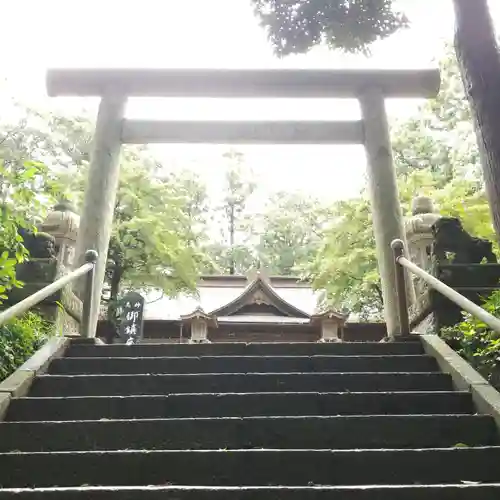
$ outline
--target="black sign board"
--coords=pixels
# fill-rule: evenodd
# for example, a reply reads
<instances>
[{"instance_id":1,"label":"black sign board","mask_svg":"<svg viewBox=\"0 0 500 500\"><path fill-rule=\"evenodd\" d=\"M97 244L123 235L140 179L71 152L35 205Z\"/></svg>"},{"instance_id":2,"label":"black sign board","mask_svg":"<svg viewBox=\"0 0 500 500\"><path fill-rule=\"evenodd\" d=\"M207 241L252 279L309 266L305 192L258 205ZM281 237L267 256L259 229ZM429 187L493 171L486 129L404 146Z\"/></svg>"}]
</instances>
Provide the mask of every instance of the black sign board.
<instances>
[{"instance_id":1,"label":"black sign board","mask_svg":"<svg viewBox=\"0 0 500 500\"><path fill-rule=\"evenodd\" d=\"M125 340L127 344L134 344L139 342L142 337L143 331L143 319L145 299L139 294L135 292L129 292L119 301L117 313L120 323L119 334L122 339Z\"/></svg>"}]
</instances>

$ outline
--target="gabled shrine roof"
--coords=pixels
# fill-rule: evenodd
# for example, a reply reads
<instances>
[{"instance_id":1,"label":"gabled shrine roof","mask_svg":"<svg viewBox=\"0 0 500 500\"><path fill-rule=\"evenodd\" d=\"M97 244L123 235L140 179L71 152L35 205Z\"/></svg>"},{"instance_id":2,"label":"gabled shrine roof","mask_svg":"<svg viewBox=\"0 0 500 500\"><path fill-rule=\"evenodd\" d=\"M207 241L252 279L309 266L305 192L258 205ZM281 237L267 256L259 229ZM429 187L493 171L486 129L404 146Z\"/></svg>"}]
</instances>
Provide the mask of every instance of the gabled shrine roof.
<instances>
[{"instance_id":1,"label":"gabled shrine roof","mask_svg":"<svg viewBox=\"0 0 500 500\"><path fill-rule=\"evenodd\" d=\"M218 316L230 316L236 313L246 305L255 304L265 304L273 308L280 316L302 318L308 318L309 314L295 306L286 300L276 292L271 283L269 278L265 279L259 274L247 286L240 295L227 304L211 312L211 315Z\"/></svg>"},{"instance_id":2,"label":"gabled shrine roof","mask_svg":"<svg viewBox=\"0 0 500 500\"><path fill-rule=\"evenodd\" d=\"M161 297L161 292L151 293L146 297L144 320L170 321L181 319L181 316L188 316L198 309L208 314L214 313L219 319L231 321L230 317L242 306L251 301L252 294L259 293L267 298L269 303L278 310L277 315L273 318L287 318L307 319L316 312L320 293L313 290L309 284L301 281L295 277L271 277L263 279L258 274L252 281L245 276L204 276L199 281L196 295L181 295L176 298ZM239 317L241 321L251 321L252 316L257 322L260 315L245 313ZM282 319L287 322L293 320Z\"/></svg>"}]
</instances>

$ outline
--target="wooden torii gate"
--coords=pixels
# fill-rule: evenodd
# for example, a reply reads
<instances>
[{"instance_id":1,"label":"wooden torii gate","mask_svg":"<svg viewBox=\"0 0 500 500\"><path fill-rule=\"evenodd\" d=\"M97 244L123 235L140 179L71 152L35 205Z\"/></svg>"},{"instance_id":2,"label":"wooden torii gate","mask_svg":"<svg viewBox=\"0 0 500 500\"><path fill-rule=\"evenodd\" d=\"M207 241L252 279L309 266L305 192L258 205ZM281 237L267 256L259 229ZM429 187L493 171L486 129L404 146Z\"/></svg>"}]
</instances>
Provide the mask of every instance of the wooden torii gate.
<instances>
[{"instance_id":1,"label":"wooden torii gate","mask_svg":"<svg viewBox=\"0 0 500 500\"><path fill-rule=\"evenodd\" d=\"M94 303L98 305L102 289L119 175L119 152L122 144L172 143L297 144L363 144L367 155L369 185L378 262L381 277L385 316L389 336L395 337L400 333L395 286L395 275L391 242L398 238L405 241L402 217L394 168L384 98L401 98L434 97L438 93L440 82L439 70L271 70L131 69L52 69L47 74L47 87L49 96L97 96L101 98L97 120L87 188L85 194L77 245L77 264L81 263L85 251L90 248L98 251ZM240 122L129 120L123 118L127 97L283 98L355 98L359 100L363 120L353 121L288 121ZM95 335L98 308L94 308L90 329Z\"/></svg>"}]
</instances>

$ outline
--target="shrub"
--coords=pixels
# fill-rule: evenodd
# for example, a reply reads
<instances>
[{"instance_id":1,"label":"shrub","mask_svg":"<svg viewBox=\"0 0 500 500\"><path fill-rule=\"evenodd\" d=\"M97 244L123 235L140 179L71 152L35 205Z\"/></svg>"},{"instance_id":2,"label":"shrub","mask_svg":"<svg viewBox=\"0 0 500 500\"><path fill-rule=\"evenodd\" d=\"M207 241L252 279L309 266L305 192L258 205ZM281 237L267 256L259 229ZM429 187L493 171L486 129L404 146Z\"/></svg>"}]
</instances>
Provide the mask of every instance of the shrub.
<instances>
[{"instance_id":1,"label":"shrub","mask_svg":"<svg viewBox=\"0 0 500 500\"><path fill-rule=\"evenodd\" d=\"M441 333L444 340L456 351L464 358L472 364L481 374L490 380L496 369L500 367L500 333L493 331L490 327L480 320L465 312L464 320L460 323L452 327L444 328ZM488 299L487 298L481 306L494 316L500 316L500 291L496 291Z\"/></svg>"},{"instance_id":2,"label":"shrub","mask_svg":"<svg viewBox=\"0 0 500 500\"><path fill-rule=\"evenodd\" d=\"M45 341L52 333L52 325L40 317L40 315L30 312L20 318L16 318L0 328L0 380L4 379L14 371L28 359Z\"/></svg>"},{"instance_id":3,"label":"shrub","mask_svg":"<svg viewBox=\"0 0 500 500\"><path fill-rule=\"evenodd\" d=\"M24 284L16 279L16 265L25 261L28 257L28 252L18 231L20 228L34 230L35 226L31 215L40 213L43 206L40 195L40 187L46 185L49 177L49 170L47 166L39 162L25 161L15 161L0 159L0 272L0 303L7 298L7 292L12 289L20 287ZM8 139L0 136L0 144Z\"/></svg>"}]
</instances>

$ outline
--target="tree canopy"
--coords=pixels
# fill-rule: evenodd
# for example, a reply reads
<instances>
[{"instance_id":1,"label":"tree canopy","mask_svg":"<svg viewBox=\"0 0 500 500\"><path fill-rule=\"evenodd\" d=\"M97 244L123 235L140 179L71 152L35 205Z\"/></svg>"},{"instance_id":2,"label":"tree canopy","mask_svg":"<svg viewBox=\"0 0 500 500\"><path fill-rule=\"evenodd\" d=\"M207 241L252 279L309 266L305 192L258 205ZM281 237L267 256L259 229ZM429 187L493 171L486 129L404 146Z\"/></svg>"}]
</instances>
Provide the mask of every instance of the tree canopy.
<instances>
[{"instance_id":1,"label":"tree canopy","mask_svg":"<svg viewBox=\"0 0 500 500\"><path fill-rule=\"evenodd\" d=\"M275 275L298 275L300 271L300 266L312 260L320 247L323 237L323 232L331 215L330 207L319 200L301 193L280 191L270 198L263 211L257 216L256 223L259 227L260 234L256 248L256 252L261 263Z\"/></svg>"},{"instance_id":2,"label":"tree canopy","mask_svg":"<svg viewBox=\"0 0 500 500\"><path fill-rule=\"evenodd\" d=\"M276 54L280 56L305 52L319 44L326 44L332 48L345 50L349 52L364 51L375 41L387 37L406 25L407 21L404 15L395 9L393 0L251 0Z\"/></svg>"},{"instance_id":3,"label":"tree canopy","mask_svg":"<svg viewBox=\"0 0 500 500\"><path fill-rule=\"evenodd\" d=\"M5 125L0 127L0 304L6 297L6 293L13 288L23 285L16 277L15 266L25 261L29 257L22 238L18 232L19 228L33 230L43 216L48 202L58 195L56 176L42 161L34 161L38 157L32 154L33 149L37 148L42 140L37 136L31 136L29 142L25 141L27 125L22 119L16 127Z\"/></svg>"},{"instance_id":4,"label":"tree canopy","mask_svg":"<svg viewBox=\"0 0 500 500\"><path fill-rule=\"evenodd\" d=\"M210 273L223 274L242 274L255 264L255 258L252 240L255 230L248 208L249 201L256 188L253 172L245 166L243 154L232 149L223 155L224 180L222 188L222 196L220 200L215 200L211 207L213 216L208 220L213 227L211 241L205 248L207 256L207 266L205 270Z\"/></svg>"}]
</instances>

